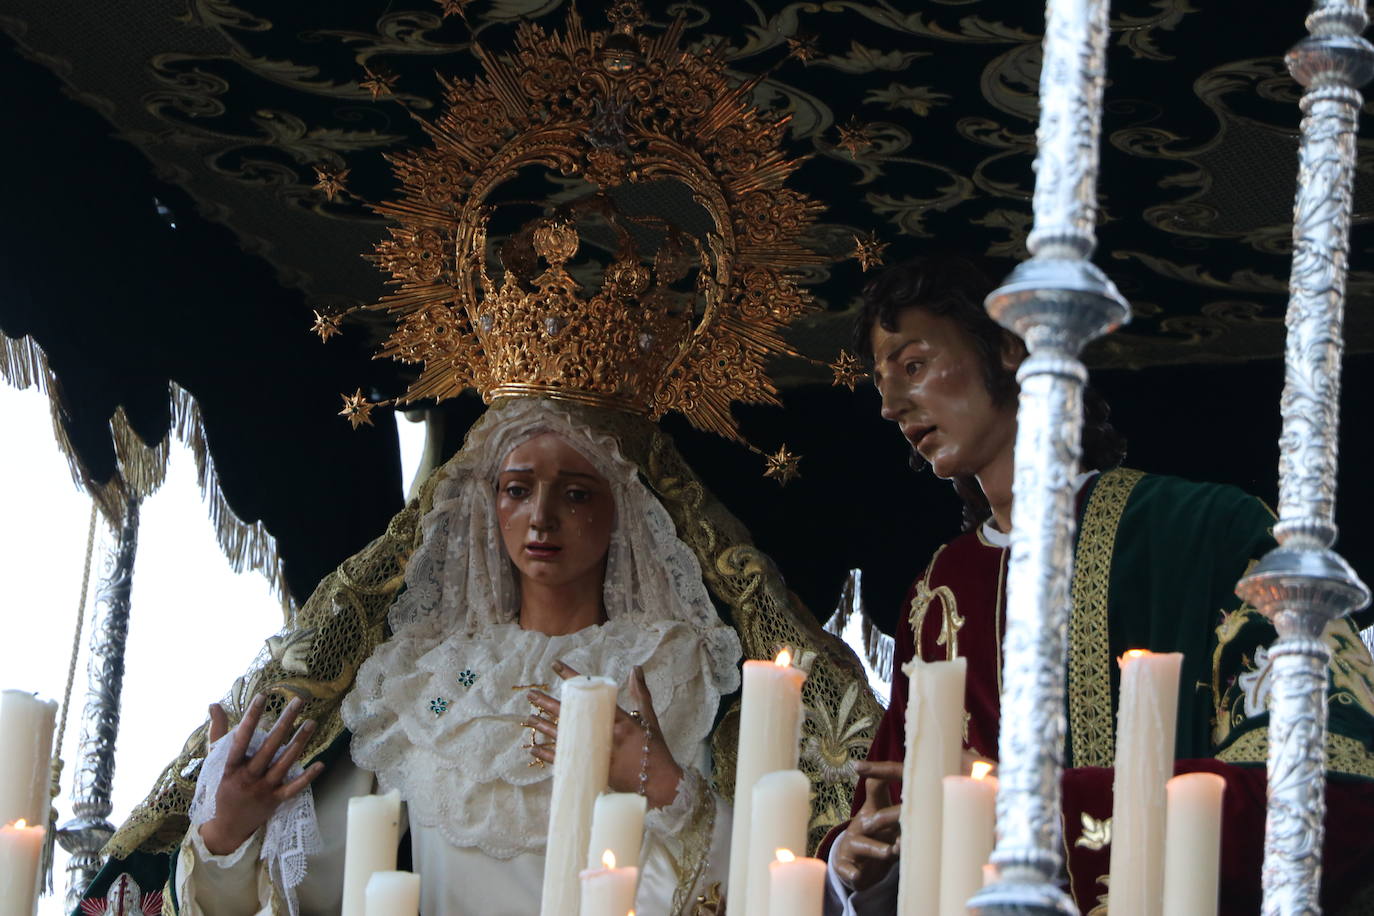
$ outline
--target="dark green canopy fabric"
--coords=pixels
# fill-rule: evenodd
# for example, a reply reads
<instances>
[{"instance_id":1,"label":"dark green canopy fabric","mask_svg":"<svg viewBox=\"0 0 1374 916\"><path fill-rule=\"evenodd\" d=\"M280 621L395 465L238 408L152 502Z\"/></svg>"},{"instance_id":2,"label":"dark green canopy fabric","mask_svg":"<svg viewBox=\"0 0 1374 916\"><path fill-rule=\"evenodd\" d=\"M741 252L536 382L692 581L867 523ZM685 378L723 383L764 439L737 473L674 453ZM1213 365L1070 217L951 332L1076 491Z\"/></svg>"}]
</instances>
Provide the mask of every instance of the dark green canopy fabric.
<instances>
[{"instance_id":1,"label":"dark green canopy fabric","mask_svg":"<svg viewBox=\"0 0 1374 916\"><path fill-rule=\"evenodd\" d=\"M419 142L440 90L435 73L472 73L469 28L432 2L231 3L220 0L113 7L12 0L0 16L5 144L0 156L5 219L0 230L0 331L38 340L63 388L68 435L91 477L103 481L115 468L107 420L120 404L143 439L156 442L168 427L167 383L173 380L198 398L224 495L244 521L260 520L277 539L292 593L302 597L332 565L377 532L401 499L395 438L385 423L353 433L337 416L339 393L359 387L389 398L405 388L404 368L368 359L380 327L353 319L325 346L308 333L312 308L337 309L373 300L382 277L361 258L384 230L366 206L393 193L385 153ZM1103 149L1099 262L1133 303L1136 320L1087 355L1142 468L1234 483L1273 500L1290 211L1296 166L1297 89L1282 71L1281 54L1303 35L1303 3L1268 5L1261 17L1242 1L1125 0L1114 5ZM790 151L810 155L795 181L829 206L812 244L831 260L810 279L822 310L792 332L796 347L826 361L845 343L864 273L850 256L855 233L875 233L891 260L934 250L970 251L1004 272L1025 254L1043 7L1000 0L769 2L647 2L651 30L682 13L688 42L717 45L741 76L768 72L757 100L792 114ZM878 417L874 394L831 387L823 371L798 361L778 366L786 409L739 411L750 442L801 452L803 479L783 490L760 478L757 457L668 421L693 465L750 526L809 606L824 617L848 568L863 567L870 610L886 619L930 550L958 527L957 505L945 484L905 470L905 445ZM1358 396L1374 375L1370 356L1347 360L1341 548L1367 576L1374 545L1356 523L1372 492L1361 470L1371 457ZM1348 321L1351 354L1374 352L1374 268L1368 253L1374 192L1361 178L1357 190ZM467 11L482 44L499 54L522 18L559 29L569 6L559 0L476 0ZM347 172L346 193L333 202L314 188L316 165ZM463 398L450 404L452 447L480 406ZM395 76L394 95L373 99L364 81ZM814 48L809 63L788 58L789 38ZM594 28L605 24L595 3L581 10ZM1362 172L1374 161L1361 140Z\"/></svg>"}]
</instances>

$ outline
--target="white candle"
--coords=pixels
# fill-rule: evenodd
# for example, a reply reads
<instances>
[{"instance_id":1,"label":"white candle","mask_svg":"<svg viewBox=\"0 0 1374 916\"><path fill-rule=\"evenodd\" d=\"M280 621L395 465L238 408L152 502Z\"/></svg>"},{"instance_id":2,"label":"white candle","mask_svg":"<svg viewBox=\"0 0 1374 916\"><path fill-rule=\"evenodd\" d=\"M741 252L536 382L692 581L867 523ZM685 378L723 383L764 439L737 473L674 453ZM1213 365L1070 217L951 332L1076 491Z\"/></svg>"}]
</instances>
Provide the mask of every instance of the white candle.
<instances>
[{"instance_id":1,"label":"white candle","mask_svg":"<svg viewBox=\"0 0 1374 916\"><path fill-rule=\"evenodd\" d=\"M40 861L45 837L45 828L39 825L29 826L21 820L0 827L0 916L32 916L36 911Z\"/></svg>"},{"instance_id":2,"label":"white candle","mask_svg":"<svg viewBox=\"0 0 1374 916\"><path fill-rule=\"evenodd\" d=\"M612 734L618 687L610 678L578 676L562 682L541 905L541 916L577 916L579 896L579 870L583 864L590 835L592 810L597 796L607 787Z\"/></svg>"},{"instance_id":3,"label":"white candle","mask_svg":"<svg viewBox=\"0 0 1374 916\"><path fill-rule=\"evenodd\" d=\"M0 824L10 824L22 819L29 825L38 826L46 825L51 805L49 792L54 721L57 708L56 702L38 700L34 695L20 690L5 690L0 696Z\"/></svg>"},{"instance_id":4,"label":"white candle","mask_svg":"<svg viewBox=\"0 0 1374 916\"><path fill-rule=\"evenodd\" d=\"M579 876L581 888L580 903L580 916L624 916L633 911L638 875L637 867L616 867L616 858L610 850L606 850L602 857L602 867L582 871Z\"/></svg>"},{"instance_id":5,"label":"white candle","mask_svg":"<svg viewBox=\"0 0 1374 916\"><path fill-rule=\"evenodd\" d=\"M1221 826L1225 780L1219 775L1211 773L1191 773L1173 777L1166 783L1167 807L1162 913L1195 916L1216 916L1218 905Z\"/></svg>"},{"instance_id":6,"label":"white candle","mask_svg":"<svg viewBox=\"0 0 1374 916\"><path fill-rule=\"evenodd\" d=\"M1109 901L1112 916L1160 916L1162 902L1166 783L1173 772L1179 674L1182 660L1181 653L1154 654L1144 650L1129 650L1121 660L1121 680L1115 762Z\"/></svg>"},{"instance_id":7,"label":"white candle","mask_svg":"<svg viewBox=\"0 0 1374 916\"><path fill-rule=\"evenodd\" d=\"M942 779L960 772L966 672L966 659L959 657L948 661L927 663L915 658L902 667L909 680L902 791L898 902L897 913L901 916L936 916L939 905L940 852L943 800Z\"/></svg>"},{"instance_id":8,"label":"white candle","mask_svg":"<svg viewBox=\"0 0 1374 916\"><path fill-rule=\"evenodd\" d=\"M763 916L821 916L826 876L826 864L818 858L798 858L788 849L780 848L775 851L775 860L768 864L769 895L769 908Z\"/></svg>"},{"instance_id":9,"label":"white candle","mask_svg":"<svg viewBox=\"0 0 1374 916\"><path fill-rule=\"evenodd\" d=\"M943 780L941 863L939 898L939 916L967 916L967 902L984 884L984 871L994 846L996 779L986 775L991 768L989 764L975 763L972 777L946 776Z\"/></svg>"},{"instance_id":10,"label":"white candle","mask_svg":"<svg viewBox=\"0 0 1374 916\"><path fill-rule=\"evenodd\" d=\"M622 867L638 867L647 800L637 793L605 793L595 800L587 859L587 868L594 868L600 865L604 851L610 850Z\"/></svg>"},{"instance_id":11,"label":"white candle","mask_svg":"<svg viewBox=\"0 0 1374 916\"><path fill-rule=\"evenodd\" d=\"M369 879L376 872L395 871L400 829L400 792L393 791L386 794L355 797L348 801L342 908L340 916L366 916L366 890Z\"/></svg>"},{"instance_id":12,"label":"white candle","mask_svg":"<svg viewBox=\"0 0 1374 916\"><path fill-rule=\"evenodd\" d=\"M420 876L409 872L391 871L379 871L372 874L366 882L365 891L366 916L418 916L420 893Z\"/></svg>"},{"instance_id":13,"label":"white candle","mask_svg":"<svg viewBox=\"0 0 1374 916\"><path fill-rule=\"evenodd\" d=\"M791 667L791 653L784 649L773 662L753 660L744 663L731 842L731 857L728 882L727 899L746 902L751 899L748 888L751 871L749 863L753 788L761 776L774 771L795 769L798 761L802 715L801 692L806 675L802 670Z\"/></svg>"},{"instance_id":14,"label":"white candle","mask_svg":"<svg viewBox=\"0 0 1374 916\"><path fill-rule=\"evenodd\" d=\"M790 769L763 774L756 782L752 793L751 828L748 864L748 896L744 909L745 916L768 916L770 908L770 872L776 861L776 850L806 850L810 812L810 781L800 770Z\"/></svg>"}]
</instances>

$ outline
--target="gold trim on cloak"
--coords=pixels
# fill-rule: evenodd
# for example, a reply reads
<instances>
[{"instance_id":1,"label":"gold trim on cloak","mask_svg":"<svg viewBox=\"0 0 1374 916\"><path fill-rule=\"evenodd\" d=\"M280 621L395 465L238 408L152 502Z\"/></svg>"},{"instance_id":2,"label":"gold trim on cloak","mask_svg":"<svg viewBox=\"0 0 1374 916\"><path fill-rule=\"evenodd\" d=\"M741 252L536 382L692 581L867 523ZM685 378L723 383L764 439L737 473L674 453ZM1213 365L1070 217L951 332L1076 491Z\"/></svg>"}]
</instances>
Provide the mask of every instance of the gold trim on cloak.
<instances>
[{"instance_id":1,"label":"gold trim on cloak","mask_svg":"<svg viewBox=\"0 0 1374 916\"><path fill-rule=\"evenodd\" d=\"M1359 739L1328 731L1326 745L1326 771L1333 773L1338 773L1374 779L1374 756ZM1266 765L1268 757L1268 726L1263 726L1246 732L1217 754L1217 758L1227 763Z\"/></svg>"},{"instance_id":2,"label":"gold trim on cloak","mask_svg":"<svg viewBox=\"0 0 1374 916\"><path fill-rule=\"evenodd\" d=\"M1119 523L1131 493L1144 474L1137 470L1117 469L1102 473L1094 485L1084 512L1074 559L1068 669L1068 703L1072 759L1069 766L1113 766L1114 734L1110 681L1110 655L1108 605L1111 565Z\"/></svg>"}]
</instances>

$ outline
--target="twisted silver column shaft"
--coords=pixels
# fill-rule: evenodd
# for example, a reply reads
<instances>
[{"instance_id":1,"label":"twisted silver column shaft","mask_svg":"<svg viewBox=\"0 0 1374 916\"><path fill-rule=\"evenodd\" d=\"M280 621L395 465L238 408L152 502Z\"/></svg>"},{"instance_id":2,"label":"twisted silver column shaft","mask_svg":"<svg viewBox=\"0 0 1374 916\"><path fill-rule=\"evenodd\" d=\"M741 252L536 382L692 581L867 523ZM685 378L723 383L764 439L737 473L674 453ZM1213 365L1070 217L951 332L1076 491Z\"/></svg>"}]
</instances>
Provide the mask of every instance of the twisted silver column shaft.
<instances>
[{"instance_id":1,"label":"twisted silver column shaft","mask_svg":"<svg viewBox=\"0 0 1374 916\"><path fill-rule=\"evenodd\" d=\"M139 510L137 502L131 500L106 563L106 575L97 592L97 614L91 634L91 652L88 668L88 691L84 710L79 759L73 782L73 819L62 825L57 837L69 854L66 910L78 908L82 894L101 867L100 851L115 831L108 819L112 811L111 795L130 609L131 584L137 545Z\"/></svg>"},{"instance_id":2,"label":"twisted silver column shaft","mask_svg":"<svg viewBox=\"0 0 1374 916\"><path fill-rule=\"evenodd\" d=\"M1281 546L1266 556L1239 584L1236 592L1273 620L1279 636L1270 652L1273 685L1269 710L1268 803L1263 874L1263 912L1268 916L1318 913L1325 802L1325 758L1329 649L1321 637L1328 623L1369 602L1369 591L1342 558L1330 549L1337 534L1334 520L1343 314L1358 116L1363 100L1357 88L1374 76L1374 48L1359 35L1368 24L1362 1L1317 0L1307 21L1310 36L1296 45L1286 59L1292 76L1304 87L1298 186L1294 215L1294 254L1291 278L1280 447L1280 519L1274 530Z\"/></svg>"},{"instance_id":3,"label":"twisted silver column shaft","mask_svg":"<svg viewBox=\"0 0 1374 916\"><path fill-rule=\"evenodd\" d=\"M1032 254L986 302L991 316L1024 338L1030 354L1017 373L1020 384L1013 491L1014 515L1009 572L999 748L998 839L992 858L1001 879L975 896L968 905L980 914L1076 914L1074 902L1059 886L1062 857L1060 799L1065 723L1066 664L1075 524L1075 481L1079 468L1083 388L1087 373L1077 356L1086 342L1126 321L1130 310L1107 278L1087 261L1095 243L1097 169L1108 18L1107 0L1049 0L1041 82L1033 229L1028 244Z\"/></svg>"}]
</instances>

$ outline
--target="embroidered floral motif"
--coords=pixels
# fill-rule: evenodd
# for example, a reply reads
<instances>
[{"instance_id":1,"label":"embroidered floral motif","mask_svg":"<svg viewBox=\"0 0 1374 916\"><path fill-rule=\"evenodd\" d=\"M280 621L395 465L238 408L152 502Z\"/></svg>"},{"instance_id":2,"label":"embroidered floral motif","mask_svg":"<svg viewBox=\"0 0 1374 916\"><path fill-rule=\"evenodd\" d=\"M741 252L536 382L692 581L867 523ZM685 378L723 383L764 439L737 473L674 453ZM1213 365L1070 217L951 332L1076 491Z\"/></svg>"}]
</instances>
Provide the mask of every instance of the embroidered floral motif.
<instances>
[{"instance_id":1,"label":"embroidered floral motif","mask_svg":"<svg viewBox=\"0 0 1374 916\"><path fill-rule=\"evenodd\" d=\"M1086 812L1081 812L1082 834L1075 841L1074 846L1079 847L1084 847L1090 850L1099 851L1110 845L1112 820L1110 816L1104 819L1098 820Z\"/></svg>"},{"instance_id":2,"label":"embroidered floral motif","mask_svg":"<svg viewBox=\"0 0 1374 916\"><path fill-rule=\"evenodd\" d=\"M449 707L449 700L442 697L437 697L430 700L429 705L430 710L437 716L442 715Z\"/></svg>"},{"instance_id":3,"label":"embroidered floral motif","mask_svg":"<svg viewBox=\"0 0 1374 916\"><path fill-rule=\"evenodd\" d=\"M458 676L458 682L463 686L467 688L471 688L477 679L479 675L469 669L464 669Z\"/></svg>"},{"instance_id":4,"label":"embroidered floral motif","mask_svg":"<svg viewBox=\"0 0 1374 916\"><path fill-rule=\"evenodd\" d=\"M866 751L869 740L867 735L874 723L872 717L855 711L859 687L858 683L851 683L833 714L826 705L807 706L804 711L813 728L813 733L805 739L802 758L814 767L826 783L856 783L857 776L853 761L861 758Z\"/></svg>"}]
</instances>

